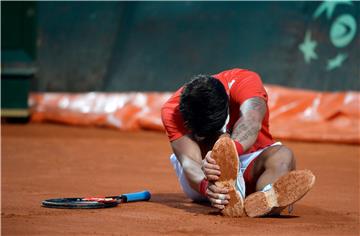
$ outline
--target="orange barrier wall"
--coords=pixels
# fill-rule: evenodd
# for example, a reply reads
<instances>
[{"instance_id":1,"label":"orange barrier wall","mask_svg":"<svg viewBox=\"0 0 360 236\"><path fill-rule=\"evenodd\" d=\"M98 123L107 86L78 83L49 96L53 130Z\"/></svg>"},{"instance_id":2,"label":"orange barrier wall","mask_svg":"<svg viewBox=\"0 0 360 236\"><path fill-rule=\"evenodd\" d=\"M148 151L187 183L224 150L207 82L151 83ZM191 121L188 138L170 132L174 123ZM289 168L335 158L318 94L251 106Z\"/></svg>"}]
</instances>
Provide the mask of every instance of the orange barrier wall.
<instances>
[{"instance_id":1,"label":"orange barrier wall","mask_svg":"<svg viewBox=\"0 0 360 236\"><path fill-rule=\"evenodd\" d=\"M269 96L270 122L270 129L274 137L288 139L310 141L329 141L343 143L360 143L360 92L341 92L335 93L310 91L308 90L292 89L276 86L266 86Z\"/></svg>"},{"instance_id":2,"label":"orange barrier wall","mask_svg":"<svg viewBox=\"0 0 360 236\"><path fill-rule=\"evenodd\" d=\"M267 85L266 88L269 94L270 128L273 136L277 138L310 141L327 141L343 143L353 143L360 144L360 92L346 92L332 93L286 88L278 86ZM87 125L113 127L123 130L133 130L146 129L163 131L160 115L160 109L163 103L170 97L171 93L142 92L124 93L110 93L93 92L80 94L60 93L33 93L30 97L31 114L32 122L57 122L74 125Z\"/></svg>"}]
</instances>

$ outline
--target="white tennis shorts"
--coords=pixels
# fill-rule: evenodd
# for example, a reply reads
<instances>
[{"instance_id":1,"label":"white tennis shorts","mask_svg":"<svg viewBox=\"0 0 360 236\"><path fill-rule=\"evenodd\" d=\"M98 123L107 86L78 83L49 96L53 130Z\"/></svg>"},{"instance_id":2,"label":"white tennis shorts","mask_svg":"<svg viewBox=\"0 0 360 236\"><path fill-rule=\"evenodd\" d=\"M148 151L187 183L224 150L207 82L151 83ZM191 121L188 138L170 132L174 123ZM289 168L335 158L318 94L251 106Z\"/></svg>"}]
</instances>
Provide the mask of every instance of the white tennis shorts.
<instances>
[{"instance_id":1,"label":"white tennis shorts","mask_svg":"<svg viewBox=\"0 0 360 236\"><path fill-rule=\"evenodd\" d=\"M176 157L174 153L170 156L170 160L173 166L179 181L181 187L186 196L195 201L208 201L206 200L208 199L201 195L196 191L191 188L186 178L182 167L180 163ZM252 161L257 157L265 150L269 147L264 148L252 153L241 155L239 157L239 165L240 163L241 167L239 170L236 186L236 187L240 192L244 197L245 195L245 185L243 177L242 177L247 168L251 162ZM283 145L282 144L281 142L277 142L269 146Z\"/></svg>"}]
</instances>

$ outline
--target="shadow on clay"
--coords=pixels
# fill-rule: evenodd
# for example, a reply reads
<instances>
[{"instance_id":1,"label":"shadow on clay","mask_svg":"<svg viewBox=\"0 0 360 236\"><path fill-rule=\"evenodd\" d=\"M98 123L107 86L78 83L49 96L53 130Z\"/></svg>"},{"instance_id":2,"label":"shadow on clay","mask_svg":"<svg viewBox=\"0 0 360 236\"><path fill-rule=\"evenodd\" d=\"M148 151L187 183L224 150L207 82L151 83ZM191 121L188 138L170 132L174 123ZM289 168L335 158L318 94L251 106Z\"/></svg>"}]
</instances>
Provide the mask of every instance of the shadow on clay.
<instances>
[{"instance_id":1,"label":"shadow on clay","mask_svg":"<svg viewBox=\"0 0 360 236\"><path fill-rule=\"evenodd\" d=\"M349 222L356 221L358 212L354 210L353 212L344 212L332 211L328 209L317 207L313 205L304 205L300 203L294 204L294 210L290 215L285 208L281 215L273 216L269 216L263 217L260 219L277 220L292 220L301 218L305 219L318 220L324 220L329 221L330 216L332 220L340 222ZM189 199L182 193L154 193L150 201L159 204L167 206L173 208L182 210L193 214L198 215L220 216L222 214L211 206L209 203L196 203Z\"/></svg>"},{"instance_id":2,"label":"shadow on clay","mask_svg":"<svg viewBox=\"0 0 360 236\"><path fill-rule=\"evenodd\" d=\"M222 214L215 209L211 207L210 203L204 202L195 202L187 198L184 194L180 193L156 193L152 195L151 202L161 204L170 207L183 210L195 214L209 215L218 216ZM286 211L284 211L284 214L275 216L267 216L262 218L266 218L289 219L297 218L300 216L294 215L288 215Z\"/></svg>"},{"instance_id":3,"label":"shadow on clay","mask_svg":"<svg viewBox=\"0 0 360 236\"><path fill-rule=\"evenodd\" d=\"M211 207L210 203L202 202L197 203L187 198L184 194L180 193L155 193L154 195L153 193L150 201L156 203L164 205L170 207L183 210L191 213L207 215L212 214L221 214L217 212L216 211L216 210L212 208Z\"/></svg>"}]
</instances>

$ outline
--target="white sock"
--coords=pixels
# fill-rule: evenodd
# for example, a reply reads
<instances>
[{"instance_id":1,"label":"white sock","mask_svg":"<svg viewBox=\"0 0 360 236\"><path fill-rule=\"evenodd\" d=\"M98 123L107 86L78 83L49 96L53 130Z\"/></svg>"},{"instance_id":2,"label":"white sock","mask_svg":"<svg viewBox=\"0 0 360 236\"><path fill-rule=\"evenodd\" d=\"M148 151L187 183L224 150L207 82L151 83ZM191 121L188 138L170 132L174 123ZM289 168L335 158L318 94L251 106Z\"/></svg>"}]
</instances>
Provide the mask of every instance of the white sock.
<instances>
[{"instance_id":1,"label":"white sock","mask_svg":"<svg viewBox=\"0 0 360 236\"><path fill-rule=\"evenodd\" d=\"M264 192L268 191L272 188L272 184L267 184L269 185L264 186L262 190L260 191Z\"/></svg>"}]
</instances>

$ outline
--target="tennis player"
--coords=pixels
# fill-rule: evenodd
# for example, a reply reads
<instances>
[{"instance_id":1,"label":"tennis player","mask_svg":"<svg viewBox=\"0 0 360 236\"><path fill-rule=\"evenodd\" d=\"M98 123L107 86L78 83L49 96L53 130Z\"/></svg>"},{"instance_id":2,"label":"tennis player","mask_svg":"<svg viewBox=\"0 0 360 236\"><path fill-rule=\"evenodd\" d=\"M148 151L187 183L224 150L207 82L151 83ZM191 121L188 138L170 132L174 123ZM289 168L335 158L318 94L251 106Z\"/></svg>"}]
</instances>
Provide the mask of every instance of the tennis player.
<instances>
[{"instance_id":1,"label":"tennis player","mask_svg":"<svg viewBox=\"0 0 360 236\"><path fill-rule=\"evenodd\" d=\"M272 214L277 214L286 207L291 205L302 197L312 186L314 182L314 177L310 171L292 172L297 165L292 150L281 143L274 140L269 130L269 120L268 97L267 93L258 74L248 70L235 68L213 75L198 75L175 92L172 97L162 106L162 118L173 152L170 158L179 180L181 187L186 195L194 201L210 201L211 205L223 212L227 208L236 206L245 207L243 211L231 212L230 216L241 216L245 214L254 217ZM237 198L230 197L229 188L221 187L217 182L222 173L229 170L221 168L212 156L211 150L219 137L225 133L229 134L236 150L238 159L238 166L234 166L238 172L236 179L236 186ZM295 195L285 201L277 199L289 195Z\"/></svg>"}]
</instances>

